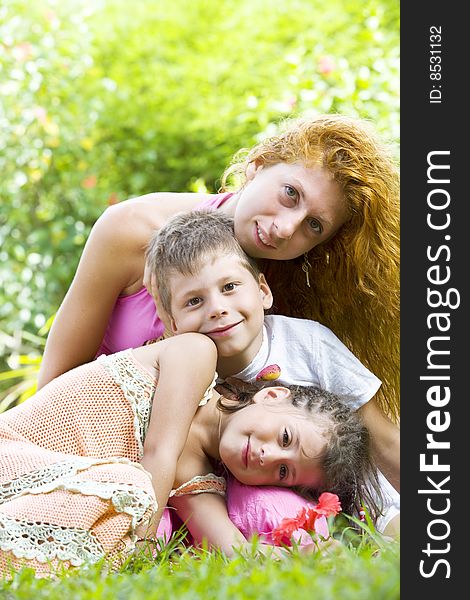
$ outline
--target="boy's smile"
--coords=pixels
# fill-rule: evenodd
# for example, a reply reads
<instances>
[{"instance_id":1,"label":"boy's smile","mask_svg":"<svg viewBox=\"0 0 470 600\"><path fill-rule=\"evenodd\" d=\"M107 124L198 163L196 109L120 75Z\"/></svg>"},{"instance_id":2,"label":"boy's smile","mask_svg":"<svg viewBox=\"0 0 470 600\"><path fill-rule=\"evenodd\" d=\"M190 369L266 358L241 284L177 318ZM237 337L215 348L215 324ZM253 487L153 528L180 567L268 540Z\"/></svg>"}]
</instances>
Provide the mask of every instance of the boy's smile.
<instances>
[{"instance_id":1,"label":"boy's smile","mask_svg":"<svg viewBox=\"0 0 470 600\"><path fill-rule=\"evenodd\" d=\"M212 338L223 337L231 334L237 326L243 323L243 319L238 322L230 325L218 327L212 330L207 331L202 333L204 333Z\"/></svg>"},{"instance_id":2,"label":"boy's smile","mask_svg":"<svg viewBox=\"0 0 470 600\"><path fill-rule=\"evenodd\" d=\"M272 295L263 275L257 281L252 273L241 263L239 257L230 254L217 257L209 256L203 267L194 275L175 273L171 275L171 325L173 333L178 334L189 332L203 333L212 339L217 347L219 358L217 368L220 376L224 377L236 373L249 364L261 347L263 331L264 311L272 306Z\"/></svg>"}]
</instances>

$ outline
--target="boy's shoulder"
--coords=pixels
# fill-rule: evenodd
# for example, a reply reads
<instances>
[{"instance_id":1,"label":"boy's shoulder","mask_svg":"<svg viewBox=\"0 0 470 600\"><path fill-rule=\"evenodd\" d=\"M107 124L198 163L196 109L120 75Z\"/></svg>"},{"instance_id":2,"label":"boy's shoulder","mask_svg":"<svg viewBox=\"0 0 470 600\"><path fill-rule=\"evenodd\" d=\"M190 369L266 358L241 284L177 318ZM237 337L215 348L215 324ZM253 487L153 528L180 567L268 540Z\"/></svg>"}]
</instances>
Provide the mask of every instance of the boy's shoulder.
<instances>
[{"instance_id":1,"label":"boy's shoulder","mask_svg":"<svg viewBox=\"0 0 470 600\"><path fill-rule=\"evenodd\" d=\"M317 335L321 332L326 331L333 333L332 331L317 321L307 319L284 316L285 315L266 315L264 319L264 323L269 333L281 333L290 334Z\"/></svg>"}]
</instances>

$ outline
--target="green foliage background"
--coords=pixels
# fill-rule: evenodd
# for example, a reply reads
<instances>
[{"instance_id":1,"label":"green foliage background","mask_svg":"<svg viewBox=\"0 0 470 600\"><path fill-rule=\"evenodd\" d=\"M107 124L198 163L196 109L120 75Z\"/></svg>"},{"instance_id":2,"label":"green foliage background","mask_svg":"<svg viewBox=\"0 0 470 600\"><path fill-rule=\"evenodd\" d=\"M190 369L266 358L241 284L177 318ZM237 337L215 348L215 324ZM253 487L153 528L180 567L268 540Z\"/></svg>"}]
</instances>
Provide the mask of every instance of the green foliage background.
<instances>
[{"instance_id":1,"label":"green foliage background","mask_svg":"<svg viewBox=\"0 0 470 600\"><path fill-rule=\"evenodd\" d=\"M372 119L384 137L399 147L399 2L395 0L354 0L163 0L2 0L0 7L0 245L0 357L24 350L26 344L37 345L33 335L56 310L73 276L82 249L92 224L110 203L154 191L217 190L221 174L235 152L274 132L279 119L308 112L340 112Z\"/></svg>"}]
</instances>

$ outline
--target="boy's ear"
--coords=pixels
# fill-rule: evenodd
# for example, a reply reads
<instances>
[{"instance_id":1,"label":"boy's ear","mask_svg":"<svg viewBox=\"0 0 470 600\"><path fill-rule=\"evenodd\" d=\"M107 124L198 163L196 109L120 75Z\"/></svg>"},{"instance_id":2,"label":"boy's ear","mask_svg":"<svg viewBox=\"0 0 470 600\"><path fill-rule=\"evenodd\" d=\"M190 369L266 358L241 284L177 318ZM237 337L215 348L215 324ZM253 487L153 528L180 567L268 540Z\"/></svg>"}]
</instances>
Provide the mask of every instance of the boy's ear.
<instances>
[{"instance_id":1,"label":"boy's ear","mask_svg":"<svg viewBox=\"0 0 470 600\"><path fill-rule=\"evenodd\" d=\"M273 303L273 296L270 288L266 280L264 275L261 273L259 276L259 289L263 303L263 308L266 310L271 308Z\"/></svg>"},{"instance_id":2,"label":"boy's ear","mask_svg":"<svg viewBox=\"0 0 470 600\"><path fill-rule=\"evenodd\" d=\"M168 316L168 321L170 328L171 332L176 335L178 332L176 322L172 317Z\"/></svg>"},{"instance_id":3,"label":"boy's ear","mask_svg":"<svg viewBox=\"0 0 470 600\"><path fill-rule=\"evenodd\" d=\"M252 180L258 171L259 170L264 167L263 166L263 162L259 159L255 159L255 160L249 163L246 169L245 173L247 181L248 181Z\"/></svg>"}]
</instances>

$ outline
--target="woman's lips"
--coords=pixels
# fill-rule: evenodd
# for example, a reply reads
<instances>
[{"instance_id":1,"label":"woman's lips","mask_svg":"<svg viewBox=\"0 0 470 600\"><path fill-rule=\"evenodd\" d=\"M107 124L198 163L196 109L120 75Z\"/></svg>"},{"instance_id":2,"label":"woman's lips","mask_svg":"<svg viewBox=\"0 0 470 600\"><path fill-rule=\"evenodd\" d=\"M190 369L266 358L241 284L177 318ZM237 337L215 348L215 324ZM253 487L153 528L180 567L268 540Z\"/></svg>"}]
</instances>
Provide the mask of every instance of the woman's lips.
<instances>
[{"instance_id":1,"label":"woman's lips","mask_svg":"<svg viewBox=\"0 0 470 600\"><path fill-rule=\"evenodd\" d=\"M254 236L256 244L261 248L265 248L276 249L267 235L260 227L256 222L254 230L255 232Z\"/></svg>"}]
</instances>

